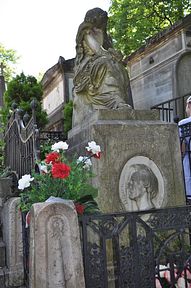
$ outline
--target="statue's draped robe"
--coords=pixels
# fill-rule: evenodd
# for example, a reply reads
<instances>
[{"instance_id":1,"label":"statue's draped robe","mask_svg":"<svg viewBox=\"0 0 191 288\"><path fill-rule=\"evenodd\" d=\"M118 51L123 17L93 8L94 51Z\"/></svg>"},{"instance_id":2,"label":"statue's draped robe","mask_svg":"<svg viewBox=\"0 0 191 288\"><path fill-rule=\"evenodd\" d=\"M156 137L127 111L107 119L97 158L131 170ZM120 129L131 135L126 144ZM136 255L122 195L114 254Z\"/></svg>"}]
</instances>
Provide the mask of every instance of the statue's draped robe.
<instances>
[{"instance_id":1,"label":"statue's draped robe","mask_svg":"<svg viewBox=\"0 0 191 288\"><path fill-rule=\"evenodd\" d=\"M131 102L130 96L128 95L129 87L129 81L128 74L125 68L121 62L116 60L114 55L108 51L104 51L99 55L95 55L86 60L85 63L81 63L77 68L74 79L74 84L76 97L82 97L84 102L87 104L90 104L102 106L102 108L116 109L120 107L124 106Z\"/></svg>"}]
</instances>

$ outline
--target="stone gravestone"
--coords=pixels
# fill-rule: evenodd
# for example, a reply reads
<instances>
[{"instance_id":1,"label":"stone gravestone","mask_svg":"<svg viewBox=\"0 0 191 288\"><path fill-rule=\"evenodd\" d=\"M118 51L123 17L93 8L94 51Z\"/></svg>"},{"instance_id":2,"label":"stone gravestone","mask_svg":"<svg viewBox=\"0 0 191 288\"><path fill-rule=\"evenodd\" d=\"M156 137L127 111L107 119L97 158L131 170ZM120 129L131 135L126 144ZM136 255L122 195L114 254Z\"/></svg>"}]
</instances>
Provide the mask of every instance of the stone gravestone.
<instances>
[{"instance_id":1,"label":"stone gravestone","mask_svg":"<svg viewBox=\"0 0 191 288\"><path fill-rule=\"evenodd\" d=\"M24 283L24 277L23 256L23 252L22 229L22 224L21 213L19 209L19 205L20 199L19 197L12 197L4 204L2 216L3 224L3 239L6 244L6 264L7 268L6 273L7 274L6 278L7 286L10 287L21 287Z\"/></svg>"},{"instance_id":2,"label":"stone gravestone","mask_svg":"<svg viewBox=\"0 0 191 288\"><path fill-rule=\"evenodd\" d=\"M82 261L81 248L79 234L79 228L77 214L73 202L66 199L64 203L40 203L34 204L31 210L30 237L30 263L29 288L51 288L55 287L60 288L78 288L76 287L85 288Z\"/></svg>"},{"instance_id":3,"label":"stone gravestone","mask_svg":"<svg viewBox=\"0 0 191 288\"><path fill-rule=\"evenodd\" d=\"M81 156L82 150L89 141L95 140L102 148L101 160L93 162L93 171L96 176L92 183L99 188L99 195L97 199L100 209L104 212L109 212L126 210L131 211L179 205L186 203L183 186L182 168L177 125L160 121L157 111L133 110L131 95L128 88L128 76L124 76L125 72L117 52L112 49L106 32L107 14L98 7L87 12L84 21L79 27L76 39L77 55L76 59L74 83L74 96L73 127L69 134L70 153L78 151Z\"/></svg>"}]
</instances>

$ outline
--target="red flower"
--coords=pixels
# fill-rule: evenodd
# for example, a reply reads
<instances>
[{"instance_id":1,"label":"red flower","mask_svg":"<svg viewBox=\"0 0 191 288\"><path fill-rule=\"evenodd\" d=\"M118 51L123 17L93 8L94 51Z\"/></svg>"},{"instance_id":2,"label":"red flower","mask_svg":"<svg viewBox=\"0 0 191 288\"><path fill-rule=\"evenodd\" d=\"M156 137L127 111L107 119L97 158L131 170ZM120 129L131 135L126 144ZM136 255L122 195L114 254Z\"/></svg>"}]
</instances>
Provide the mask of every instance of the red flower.
<instances>
[{"instance_id":1,"label":"red flower","mask_svg":"<svg viewBox=\"0 0 191 288\"><path fill-rule=\"evenodd\" d=\"M101 157L101 152L98 152L94 154L90 151L87 152L92 155L90 156L93 157L97 159L100 159Z\"/></svg>"},{"instance_id":2,"label":"red flower","mask_svg":"<svg viewBox=\"0 0 191 288\"><path fill-rule=\"evenodd\" d=\"M51 174L52 172L52 177L55 178L61 178L63 179L68 177L70 173L71 168L64 163L60 163L61 162L57 163L54 163L52 167Z\"/></svg>"},{"instance_id":3,"label":"red flower","mask_svg":"<svg viewBox=\"0 0 191 288\"><path fill-rule=\"evenodd\" d=\"M79 203L75 203L75 207L78 214L81 215L84 213L85 207L85 206Z\"/></svg>"},{"instance_id":4,"label":"red flower","mask_svg":"<svg viewBox=\"0 0 191 288\"><path fill-rule=\"evenodd\" d=\"M99 159L100 159L101 155L101 152L97 152L96 154L93 154L93 157Z\"/></svg>"},{"instance_id":5,"label":"red flower","mask_svg":"<svg viewBox=\"0 0 191 288\"><path fill-rule=\"evenodd\" d=\"M59 157L60 157L59 153L55 152L53 152L48 154L47 153L45 160L45 161L48 165L50 163L54 164L54 163L59 161Z\"/></svg>"}]
</instances>

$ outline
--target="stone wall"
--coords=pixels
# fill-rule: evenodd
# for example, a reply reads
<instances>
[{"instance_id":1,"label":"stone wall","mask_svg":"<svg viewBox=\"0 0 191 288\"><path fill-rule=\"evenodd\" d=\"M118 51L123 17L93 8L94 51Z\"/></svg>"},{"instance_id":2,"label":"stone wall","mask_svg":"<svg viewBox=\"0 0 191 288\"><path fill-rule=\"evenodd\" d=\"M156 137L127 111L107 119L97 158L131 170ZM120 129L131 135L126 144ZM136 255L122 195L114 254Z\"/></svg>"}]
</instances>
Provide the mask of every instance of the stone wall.
<instances>
[{"instance_id":1,"label":"stone wall","mask_svg":"<svg viewBox=\"0 0 191 288\"><path fill-rule=\"evenodd\" d=\"M183 96L180 92L180 85L182 85L181 81L178 80L177 72L179 61L184 54L191 51L190 38L190 27L175 27L176 28L170 30L166 33L160 33L163 35L156 40L150 40L148 45L130 55L127 59L127 63L129 70L131 86L134 104L134 109L149 109L153 106L176 97ZM185 69L183 67L183 73L181 73L181 77L186 77L187 71L186 66ZM189 65L185 65L190 67L191 61L189 57ZM186 92L191 93L191 90L186 89Z\"/></svg>"}]
</instances>

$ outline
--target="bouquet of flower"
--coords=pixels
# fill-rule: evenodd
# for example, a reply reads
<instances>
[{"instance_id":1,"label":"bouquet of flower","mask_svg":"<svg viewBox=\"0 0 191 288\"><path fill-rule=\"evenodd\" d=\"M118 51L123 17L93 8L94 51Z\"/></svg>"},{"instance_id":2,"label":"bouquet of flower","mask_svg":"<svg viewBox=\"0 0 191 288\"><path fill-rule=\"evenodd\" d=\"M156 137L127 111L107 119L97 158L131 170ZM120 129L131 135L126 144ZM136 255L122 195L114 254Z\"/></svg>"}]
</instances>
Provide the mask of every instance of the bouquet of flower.
<instances>
[{"instance_id":1,"label":"bouquet of flower","mask_svg":"<svg viewBox=\"0 0 191 288\"><path fill-rule=\"evenodd\" d=\"M81 156L77 159L71 161L67 159L65 152L68 148L68 143L61 141L51 146L51 152L47 154L44 160L38 164L39 169L39 173L32 173L32 175L25 175L18 181L18 189L21 190L20 196L21 198L21 202L20 207L22 211L29 211L33 203L44 202L51 197L57 197L65 199L73 200L77 211L81 215L84 213L91 213L99 210L96 201L94 200L97 196L98 190L90 184L90 179L94 176L91 170L92 163L91 160L92 157L99 159L101 154L100 146L93 141L89 142L86 148L88 155L86 156Z\"/></svg>"}]
</instances>

